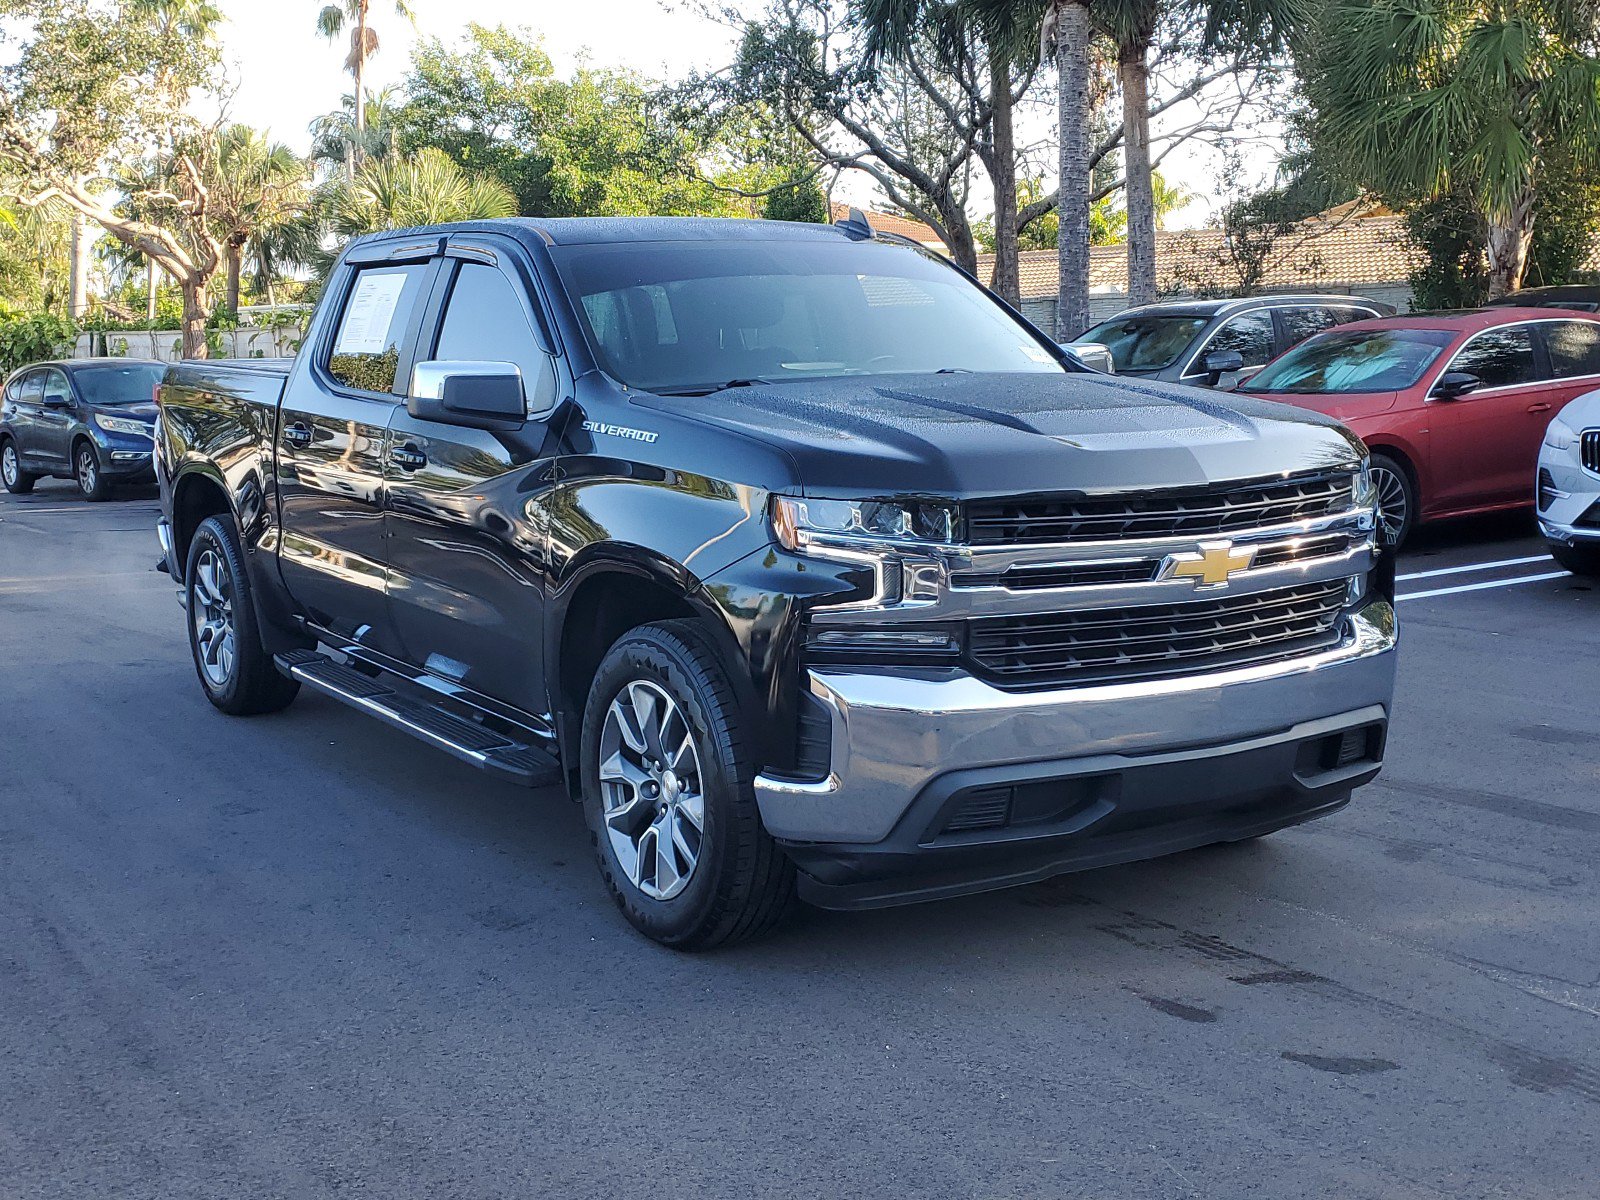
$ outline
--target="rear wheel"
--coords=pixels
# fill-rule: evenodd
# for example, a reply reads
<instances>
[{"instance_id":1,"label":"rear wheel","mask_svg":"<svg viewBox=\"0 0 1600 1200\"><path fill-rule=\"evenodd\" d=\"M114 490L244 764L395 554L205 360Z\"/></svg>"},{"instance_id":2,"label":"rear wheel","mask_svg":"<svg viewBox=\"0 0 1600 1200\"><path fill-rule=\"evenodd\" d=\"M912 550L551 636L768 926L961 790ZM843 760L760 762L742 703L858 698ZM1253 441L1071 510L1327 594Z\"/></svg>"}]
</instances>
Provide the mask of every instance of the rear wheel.
<instances>
[{"instance_id":1,"label":"rear wheel","mask_svg":"<svg viewBox=\"0 0 1600 1200\"><path fill-rule=\"evenodd\" d=\"M74 452L74 476L81 494L87 501L98 502L108 498L109 488L100 466L97 453L92 443L80 440Z\"/></svg>"},{"instance_id":2,"label":"rear wheel","mask_svg":"<svg viewBox=\"0 0 1600 1200\"><path fill-rule=\"evenodd\" d=\"M1401 546L1410 537L1416 526L1418 505L1415 487L1407 470L1397 459L1382 453L1374 453L1371 458L1371 474L1378 501L1380 524L1390 544L1396 547Z\"/></svg>"},{"instance_id":3,"label":"rear wheel","mask_svg":"<svg viewBox=\"0 0 1600 1200\"><path fill-rule=\"evenodd\" d=\"M1551 554L1559 566L1576 575L1588 577L1600 577L1600 546L1563 545L1550 542L1549 547Z\"/></svg>"},{"instance_id":4,"label":"rear wheel","mask_svg":"<svg viewBox=\"0 0 1600 1200\"><path fill-rule=\"evenodd\" d=\"M669 621L632 630L611 648L597 672L586 707L582 749L584 807L604 879L626 918L643 934L674 949L703 950L751 938L770 930L790 910L795 894L794 867L762 826L753 790L753 761L734 693L712 645L693 621Z\"/></svg>"},{"instance_id":5,"label":"rear wheel","mask_svg":"<svg viewBox=\"0 0 1600 1200\"><path fill-rule=\"evenodd\" d=\"M191 542L184 579L191 649L200 683L212 705L231 715L252 715L277 711L288 705L299 691L299 683L279 673L261 640L240 544L230 519L212 516L201 523Z\"/></svg>"},{"instance_id":6,"label":"rear wheel","mask_svg":"<svg viewBox=\"0 0 1600 1200\"><path fill-rule=\"evenodd\" d=\"M22 469L19 455L14 441L8 438L0 446L0 480L8 492L14 494L26 494L32 491L38 477Z\"/></svg>"}]
</instances>

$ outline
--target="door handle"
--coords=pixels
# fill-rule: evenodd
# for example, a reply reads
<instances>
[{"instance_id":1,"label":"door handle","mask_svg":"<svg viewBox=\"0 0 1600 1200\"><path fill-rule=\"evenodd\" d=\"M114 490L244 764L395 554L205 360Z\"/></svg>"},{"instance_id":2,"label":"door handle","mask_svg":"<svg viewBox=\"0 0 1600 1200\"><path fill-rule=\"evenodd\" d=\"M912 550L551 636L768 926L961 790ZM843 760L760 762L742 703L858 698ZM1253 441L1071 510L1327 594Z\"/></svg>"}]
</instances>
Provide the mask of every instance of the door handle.
<instances>
[{"instance_id":1,"label":"door handle","mask_svg":"<svg viewBox=\"0 0 1600 1200\"><path fill-rule=\"evenodd\" d=\"M427 455L411 442L391 450L389 455L391 462L407 471L416 471L427 465Z\"/></svg>"},{"instance_id":2,"label":"door handle","mask_svg":"<svg viewBox=\"0 0 1600 1200\"><path fill-rule=\"evenodd\" d=\"M1529 405L1527 411L1530 413L1539 413L1549 411L1553 406L1547 402L1536 402Z\"/></svg>"},{"instance_id":3,"label":"door handle","mask_svg":"<svg viewBox=\"0 0 1600 1200\"><path fill-rule=\"evenodd\" d=\"M313 430L303 422L296 422L284 428L282 436L284 442L293 447L302 448L310 446L313 439Z\"/></svg>"}]
</instances>

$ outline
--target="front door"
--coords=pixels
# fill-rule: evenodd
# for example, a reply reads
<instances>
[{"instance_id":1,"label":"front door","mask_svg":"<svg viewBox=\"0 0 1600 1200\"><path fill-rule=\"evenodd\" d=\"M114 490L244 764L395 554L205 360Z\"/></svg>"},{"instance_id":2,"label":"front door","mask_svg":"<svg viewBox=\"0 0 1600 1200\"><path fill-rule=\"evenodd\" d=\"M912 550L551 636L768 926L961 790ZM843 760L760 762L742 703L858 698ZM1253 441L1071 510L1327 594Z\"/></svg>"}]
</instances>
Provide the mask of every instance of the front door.
<instances>
[{"instance_id":1,"label":"front door","mask_svg":"<svg viewBox=\"0 0 1600 1200\"><path fill-rule=\"evenodd\" d=\"M546 531L539 522L539 497L557 485L554 461L559 435L556 364L531 296L532 279L503 253L492 259L453 246L443 309L433 350L418 357L442 362L511 363L521 371L531 416L518 427L492 431L419 420L400 407L392 421L387 476L390 614L407 662L475 691L539 716L548 711L542 653Z\"/></svg>"},{"instance_id":2,"label":"front door","mask_svg":"<svg viewBox=\"0 0 1600 1200\"><path fill-rule=\"evenodd\" d=\"M52 368L44 371L41 407L38 411L37 453L55 469L71 468L71 430L77 418L77 400L64 371Z\"/></svg>"},{"instance_id":3,"label":"front door","mask_svg":"<svg viewBox=\"0 0 1600 1200\"><path fill-rule=\"evenodd\" d=\"M400 403L398 380L435 271L433 261L357 266L334 281L340 314L306 352L312 356L291 379L278 420L277 447L282 536L280 563L285 586L303 611L322 628L388 652L394 649L387 634L383 494L388 427Z\"/></svg>"},{"instance_id":4,"label":"front door","mask_svg":"<svg viewBox=\"0 0 1600 1200\"><path fill-rule=\"evenodd\" d=\"M1441 513L1463 511L1532 498L1532 475L1542 429L1531 435L1530 405L1545 403L1530 325L1521 324L1488 329L1473 336L1453 357L1445 371L1468 372L1480 378L1479 389L1455 399L1430 398L1431 455L1435 485L1431 510Z\"/></svg>"}]
</instances>

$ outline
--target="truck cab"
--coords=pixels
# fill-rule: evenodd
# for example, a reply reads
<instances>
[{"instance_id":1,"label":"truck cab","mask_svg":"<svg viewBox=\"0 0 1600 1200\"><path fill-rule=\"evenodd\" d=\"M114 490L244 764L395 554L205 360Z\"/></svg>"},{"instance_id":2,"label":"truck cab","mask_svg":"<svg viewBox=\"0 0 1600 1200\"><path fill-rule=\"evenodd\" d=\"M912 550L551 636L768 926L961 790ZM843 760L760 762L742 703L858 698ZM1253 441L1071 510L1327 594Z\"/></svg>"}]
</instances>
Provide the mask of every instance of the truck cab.
<instances>
[{"instance_id":1,"label":"truck cab","mask_svg":"<svg viewBox=\"0 0 1600 1200\"><path fill-rule=\"evenodd\" d=\"M157 454L164 560L181 590L199 683L216 707L239 716L280 708L309 686L501 777L564 790L583 807L603 875L627 918L648 936L685 950L719 945L770 929L795 900L856 909L981 890L1263 833L1334 811L1380 769L1394 678L1393 576L1361 444L1330 418L1255 401L1090 372L944 259L866 228L694 219L495 221L374 235L346 248L292 366L194 362L173 367L161 388Z\"/></svg>"}]
</instances>

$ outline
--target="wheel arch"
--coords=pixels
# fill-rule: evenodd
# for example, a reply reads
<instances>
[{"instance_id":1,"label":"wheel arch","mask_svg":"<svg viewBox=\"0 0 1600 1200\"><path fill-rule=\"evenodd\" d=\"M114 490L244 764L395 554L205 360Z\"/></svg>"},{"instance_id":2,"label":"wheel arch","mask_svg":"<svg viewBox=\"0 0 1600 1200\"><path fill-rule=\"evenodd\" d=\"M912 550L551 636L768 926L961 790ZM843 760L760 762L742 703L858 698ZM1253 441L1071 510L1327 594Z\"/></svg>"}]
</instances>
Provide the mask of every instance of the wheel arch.
<instances>
[{"instance_id":1,"label":"wheel arch","mask_svg":"<svg viewBox=\"0 0 1600 1200\"><path fill-rule=\"evenodd\" d=\"M175 581L182 582L194 533L206 518L217 515L235 516L232 503L221 478L200 467L192 467L178 475L172 486L171 520L175 562L169 564Z\"/></svg>"}]
</instances>

